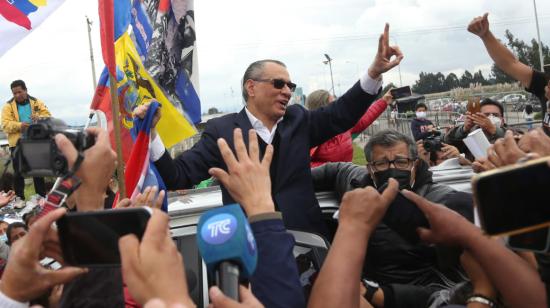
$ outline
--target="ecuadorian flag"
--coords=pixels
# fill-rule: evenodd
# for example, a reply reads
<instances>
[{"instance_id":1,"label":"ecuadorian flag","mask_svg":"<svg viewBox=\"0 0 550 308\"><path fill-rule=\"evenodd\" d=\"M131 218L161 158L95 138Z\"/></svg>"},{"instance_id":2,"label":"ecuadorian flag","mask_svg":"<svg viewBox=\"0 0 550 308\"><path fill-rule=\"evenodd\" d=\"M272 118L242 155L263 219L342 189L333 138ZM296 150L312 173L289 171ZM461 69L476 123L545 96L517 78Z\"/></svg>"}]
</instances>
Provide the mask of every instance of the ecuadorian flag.
<instances>
[{"instance_id":1,"label":"ecuadorian flag","mask_svg":"<svg viewBox=\"0 0 550 308\"><path fill-rule=\"evenodd\" d=\"M30 32L37 27L54 11L65 1L63 0L0 0L0 57L2 55Z\"/></svg>"},{"instance_id":2,"label":"ecuadorian flag","mask_svg":"<svg viewBox=\"0 0 550 308\"><path fill-rule=\"evenodd\" d=\"M154 165L150 161L151 128L155 112L161 105L157 102L153 100L144 119L135 118L133 127L131 131L134 142L131 153L126 165L125 176L126 189L131 199L133 199L147 187L156 186L161 190L166 190L166 187ZM167 195L166 193L162 208L163 211L167 212Z\"/></svg>"}]
</instances>

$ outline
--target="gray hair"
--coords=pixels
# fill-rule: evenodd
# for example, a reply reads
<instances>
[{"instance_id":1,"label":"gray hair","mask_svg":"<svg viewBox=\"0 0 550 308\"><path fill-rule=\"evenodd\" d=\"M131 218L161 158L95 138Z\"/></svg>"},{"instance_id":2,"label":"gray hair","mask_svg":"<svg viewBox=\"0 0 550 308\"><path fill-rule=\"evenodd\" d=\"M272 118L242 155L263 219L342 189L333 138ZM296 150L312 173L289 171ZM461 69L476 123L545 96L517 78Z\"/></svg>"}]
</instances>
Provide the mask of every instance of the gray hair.
<instances>
[{"instance_id":1,"label":"gray hair","mask_svg":"<svg viewBox=\"0 0 550 308\"><path fill-rule=\"evenodd\" d=\"M242 83L242 95L245 103L248 101L248 94L245 87L246 81L250 79L254 80L255 79L260 79L263 72L264 67L266 63L274 63L282 66L286 68L286 66L283 62L276 60L268 59L256 61L250 64L246 70L243 76Z\"/></svg>"},{"instance_id":2,"label":"gray hair","mask_svg":"<svg viewBox=\"0 0 550 308\"><path fill-rule=\"evenodd\" d=\"M367 162L372 162L372 154L374 146L390 147L395 145L400 142L404 142L407 145L409 153L409 158L413 159L417 159L417 147L415 143L412 138L395 130L387 129L389 130L383 130L378 132L372 136L364 147L364 151Z\"/></svg>"}]
</instances>

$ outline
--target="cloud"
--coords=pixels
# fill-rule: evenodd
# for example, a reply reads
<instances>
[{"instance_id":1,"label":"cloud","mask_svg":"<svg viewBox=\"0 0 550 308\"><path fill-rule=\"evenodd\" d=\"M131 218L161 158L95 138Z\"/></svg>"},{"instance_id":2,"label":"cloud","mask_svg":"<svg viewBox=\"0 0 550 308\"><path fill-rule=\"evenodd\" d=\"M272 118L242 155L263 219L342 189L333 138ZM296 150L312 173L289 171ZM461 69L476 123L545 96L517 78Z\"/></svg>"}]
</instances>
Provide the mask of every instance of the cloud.
<instances>
[{"instance_id":1,"label":"cloud","mask_svg":"<svg viewBox=\"0 0 550 308\"><path fill-rule=\"evenodd\" d=\"M466 69L474 72L479 68L489 69L491 61L479 39L465 30L468 23L474 17L489 11L494 34L502 38L505 29L509 29L520 39L529 40L536 35L531 2L512 0L489 1L471 0L456 1L434 0L300 0L259 1L255 0L205 1L195 0L195 10L199 64L200 94L204 111L213 106L225 111L236 111L243 106L240 91L241 78L248 64L258 59L273 58L284 61L288 66L291 78L308 93L319 88L331 89L330 74L323 55L327 52L333 59L333 75L337 96L348 89L369 66L376 52L378 38L386 21L391 24L392 44L398 43L406 56L400 67L403 84L412 84L420 72L461 72ZM27 82L31 94L45 101L54 115L73 121L84 121L93 93L85 15L90 16L93 21L93 37L96 67L98 78L103 66L99 36L99 21L97 15L97 1L66 0L64 4L37 29L0 59L0 99L7 100L12 96L8 84L19 77ZM550 43L550 32L546 30L550 13L550 1L537 1L543 42ZM399 73L397 68L384 75L384 81L399 84Z\"/></svg>"}]
</instances>

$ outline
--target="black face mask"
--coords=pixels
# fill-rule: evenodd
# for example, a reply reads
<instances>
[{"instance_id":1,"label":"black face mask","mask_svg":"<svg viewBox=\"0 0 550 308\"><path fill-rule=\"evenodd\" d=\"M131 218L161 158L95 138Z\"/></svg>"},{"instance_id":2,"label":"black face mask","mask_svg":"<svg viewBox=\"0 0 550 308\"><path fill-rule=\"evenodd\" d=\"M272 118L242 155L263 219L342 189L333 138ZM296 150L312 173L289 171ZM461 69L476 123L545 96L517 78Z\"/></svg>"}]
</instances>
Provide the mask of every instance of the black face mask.
<instances>
[{"instance_id":1,"label":"black face mask","mask_svg":"<svg viewBox=\"0 0 550 308\"><path fill-rule=\"evenodd\" d=\"M381 187L388 182L389 178L393 178L399 182L399 189L406 189L411 190L411 170L404 170L393 168L389 168L383 171L378 171L374 173L374 178L375 176L374 182L377 188Z\"/></svg>"}]
</instances>

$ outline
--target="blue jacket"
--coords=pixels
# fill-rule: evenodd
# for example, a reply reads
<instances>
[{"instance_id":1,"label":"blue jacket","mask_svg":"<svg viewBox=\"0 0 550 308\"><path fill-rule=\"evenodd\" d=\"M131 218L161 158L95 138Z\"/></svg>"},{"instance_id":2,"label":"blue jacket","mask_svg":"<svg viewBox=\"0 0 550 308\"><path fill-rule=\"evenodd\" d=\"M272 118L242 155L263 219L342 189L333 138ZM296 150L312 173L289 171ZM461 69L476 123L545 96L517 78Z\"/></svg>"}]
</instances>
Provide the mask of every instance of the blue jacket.
<instances>
[{"instance_id":1,"label":"blue jacket","mask_svg":"<svg viewBox=\"0 0 550 308\"><path fill-rule=\"evenodd\" d=\"M252 292L264 306L268 308L275 307L296 308L306 306L304 294L300 283L297 265L293 255L294 237L286 231L280 213L268 213L254 216L250 218L251 226L258 248L258 261L255 273L250 279Z\"/></svg>"},{"instance_id":2,"label":"blue jacket","mask_svg":"<svg viewBox=\"0 0 550 308\"><path fill-rule=\"evenodd\" d=\"M328 235L314 192L311 178L309 150L340 134L352 128L366 111L376 97L363 91L358 81L354 86L333 103L313 111L309 111L298 105L289 105L282 121L277 124L278 145L275 149L271 171L272 193L277 210L281 212L287 228L308 231ZM166 185L169 190L188 188L210 177L208 173L209 168L218 167L227 170L217 145L217 138L224 138L234 151L233 130L238 127L242 129L245 145L249 144L247 130L253 129L244 109L239 113L233 113L208 121L200 139L193 147L172 160L167 151L155 164ZM223 204L235 203L225 188L222 187Z\"/></svg>"}]
</instances>

